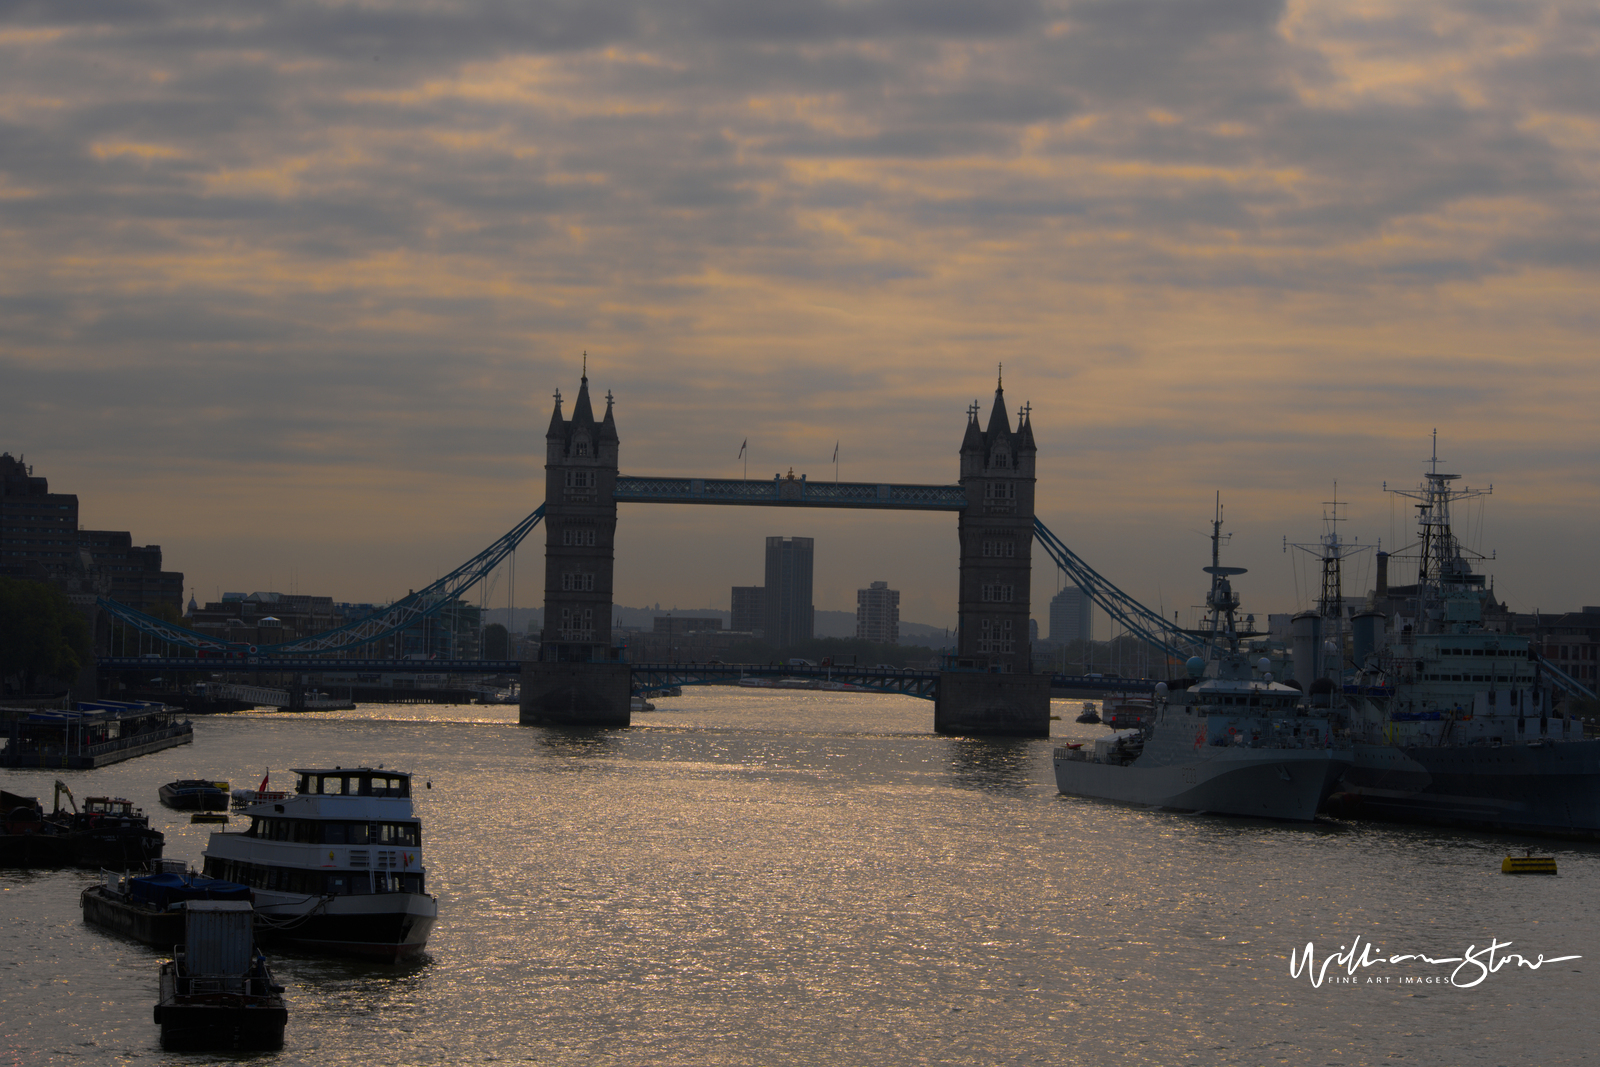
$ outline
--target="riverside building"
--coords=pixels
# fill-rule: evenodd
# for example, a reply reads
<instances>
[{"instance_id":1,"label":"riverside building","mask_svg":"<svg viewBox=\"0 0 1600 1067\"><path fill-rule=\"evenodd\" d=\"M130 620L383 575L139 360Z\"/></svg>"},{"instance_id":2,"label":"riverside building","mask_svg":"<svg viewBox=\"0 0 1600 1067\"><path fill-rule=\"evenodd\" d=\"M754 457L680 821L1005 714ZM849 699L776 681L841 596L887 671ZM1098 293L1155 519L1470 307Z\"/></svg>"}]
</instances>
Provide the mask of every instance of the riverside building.
<instances>
[{"instance_id":1,"label":"riverside building","mask_svg":"<svg viewBox=\"0 0 1600 1067\"><path fill-rule=\"evenodd\" d=\"M163 571L160 545L135 546L128 531L80 530L78 496L51 492L46 477L35 476L20 458L0 453L0 576L52 582L84 597L104 596L147 613L162 605L182 611L183 573Z\"/></svg>"}]
</instances>

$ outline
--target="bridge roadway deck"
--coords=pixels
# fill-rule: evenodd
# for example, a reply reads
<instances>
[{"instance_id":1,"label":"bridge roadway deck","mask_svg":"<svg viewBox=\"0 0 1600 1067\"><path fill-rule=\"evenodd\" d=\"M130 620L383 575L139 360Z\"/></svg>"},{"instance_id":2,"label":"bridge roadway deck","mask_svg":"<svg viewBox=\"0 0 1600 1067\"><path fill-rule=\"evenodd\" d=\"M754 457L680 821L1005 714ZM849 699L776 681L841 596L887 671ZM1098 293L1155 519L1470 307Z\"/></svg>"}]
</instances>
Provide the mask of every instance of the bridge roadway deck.
<instances>
[{"instance_id":1,"label":"bridge roadway deck","mask_svg":"<svg viewBox=\"0 0 1600 1067\"><path fill-rule=\"evenodd\" d=\"M631 663L633 690L646 694L675 686L736 682L745 678L774 679L786 678L819 682L839 682L877 691L899 693L932 699L936 692L940 671L869 667L691 663ZM182 658L144 657L99 657L100 669L158 672L471 674L520 675L522 661L462 660L325 659L304 657ZM1155 684L1150 680L1053 674L1051 688L1084 693L1149 693Z\"/></svg>"}]
</instances>

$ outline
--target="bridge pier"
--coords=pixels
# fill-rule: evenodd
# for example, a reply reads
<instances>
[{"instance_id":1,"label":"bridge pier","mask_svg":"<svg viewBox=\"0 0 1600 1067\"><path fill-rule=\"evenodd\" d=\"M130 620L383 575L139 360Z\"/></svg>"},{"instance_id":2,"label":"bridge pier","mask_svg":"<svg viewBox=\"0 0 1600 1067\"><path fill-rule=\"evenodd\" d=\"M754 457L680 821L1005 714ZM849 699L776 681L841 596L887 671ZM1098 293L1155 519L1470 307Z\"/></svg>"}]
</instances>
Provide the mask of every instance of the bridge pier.
<instances>
[{"instance_id":1,"label":"bridge pier","mask_svg":"<svg viewBox=\"0 0 1600 1067\"><path fill-rule=\"evenodd\" d=\"M625 663L581 663L525 662L522 667L519 720L521 724L600 727L628 727L631 723L631 667Z\"/></svg>"},{"instance_id":2,"label":"bridge pier","mask_svg":"<svg viewBox=\"0 0 1600 1067\"><path fill-rule=\"evenodd\" d=\"M997 673L969 670L940 671L935 704L934 728L937 733L950 734L1026 737L1049 737L1051 676L1047 674Z\"/></svg>"}]
</instances>

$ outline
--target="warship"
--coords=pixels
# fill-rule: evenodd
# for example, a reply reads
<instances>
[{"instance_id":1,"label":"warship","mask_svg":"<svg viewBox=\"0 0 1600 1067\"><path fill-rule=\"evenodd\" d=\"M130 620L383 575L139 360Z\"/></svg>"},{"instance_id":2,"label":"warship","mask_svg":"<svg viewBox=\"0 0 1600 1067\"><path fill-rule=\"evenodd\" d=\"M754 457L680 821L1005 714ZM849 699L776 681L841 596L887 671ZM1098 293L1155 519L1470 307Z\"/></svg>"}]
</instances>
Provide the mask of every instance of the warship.
<instances>
[{"instance_id":1,"label":"warship","mask_svg":"<svg viewBox=\"0 0 1600 1067\"><path fill-rule=\"evenodd\" d=\"M1300 691L1273 679L1266 657L1252 664L1241 646L1242 633L1236 621L1240 600L1229 579L1246 570L1219 564L1221 502L1212 529L1211 587L1208 596L1207 655L1188 659L1189 686L1175 691L1159 682L1152 712L1140 718L1140 726L1095 740L1092 752L1074 744L1055 748L1053 763L1059 793L1170 809L1293 820L1311 820L1352 759L1348 741L1336 735L1328 719L1309 714Z\"/></svg>"},{"instance_id":2,"label":"warship","mask_svg":"<svg viewBox=\"0 0 1600 1067\"><path fill-rule=\"evenodd\" d=\"M1582 723L1565 712L1559 700L1594 695L1542 657L1536 639L1486 624L1484 606L1491 596L1451 527L1451 504L1491 491L1456 488L1459 475L1440 473L1436 447L1422 485L1413 490L1390 490L1418 501L1418 583L1390 597L1393 612L1367 611L1352 618L1351 667L1339 662L1333 698L1347 716L1355 757L1326 803L1329 815L1413 822L1600 840L1600 739L1585 738Z\"/></svg>"}]
</instances>

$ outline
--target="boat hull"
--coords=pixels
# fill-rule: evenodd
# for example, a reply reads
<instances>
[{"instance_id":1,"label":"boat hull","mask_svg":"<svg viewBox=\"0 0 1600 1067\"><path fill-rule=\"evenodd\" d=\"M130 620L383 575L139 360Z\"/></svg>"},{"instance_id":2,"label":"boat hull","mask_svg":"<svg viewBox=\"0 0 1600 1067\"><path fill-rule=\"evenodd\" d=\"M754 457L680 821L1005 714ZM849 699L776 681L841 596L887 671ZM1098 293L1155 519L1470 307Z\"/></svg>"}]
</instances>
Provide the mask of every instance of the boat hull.
<instances>
[{"instance_id":1,"label":"boat hull","mask_svg":"<svg viewBox=\"0 0 1600 1067\"><path fill-rule=\"evenodd\" d=\"M164 836L159 831L144 829L130 829L86 830L65 835L70 863L76 866L91 869L140 870L150 867L153 860L161 858L164 848Z\"/></svg>"},{"instance_id":2,"label":"boat hull","mask_svg":"<svg viewBox=\"0 0 1600 1067\"><path fill-rule=\"evenodd\" d=\"M1349 757L1322 750L1245 750L1225 752L1211 759L1155 766L1121 765L1071 758L1059 752L1054 761L1056 782L1060 793L1168 809L1302 821L1314 819L1322 802L1349 764Z\"/></svg>"},{"instance_id":3,"label":"boat hull","mask_svg":"<svg viewBox=\"0 0 1600 1067\"><path fill-rule=\"evenodd\" d=\"M1505 744L1401 747L1377 744L1357 744L1354 759L1328 800L1328 813L1338 817L1398 821L1595 840L1600 840L1600 739Z\"/></svg>"},{"instance_id":4,"label":"boat hull","mask_svg":"<svg viewBox=\"0 0 1600 1067\"><path fill-rule=\"evenodd\" d=\"M180 910L159 910L150 906L131 902L107 891L104 886L96 885L85 888L80 899L85 922L160 948L169 949L185 941L184 913Z\"/></svg>"},{"instance_id":5,"label":"boat hull","mask_svg":"<svg viewBox=\"0 0 1600 1067\"><path fill-rule=\"evenodd\" d=\"M230 792L219 788L207 789L175 787L171 785L163 785L158 790L159 799L164 806L177 810L212 811L226 811L230 802Z\"/></svg>"},{"instance_id":6,"label":"boat hull","mask_svg":"<svg viewBox=\"0 0 1600 1067\"><path fill-rule=\"evenodd\" d=\"M154 1020L161 1028L161 1045L167 1051L237 1050L242 1051L272 1051L282 1049L288 1010L281 996L248 996L227 992L178 994L174 964L163 964L160 977L160 1000L153 1010Z\"/></svg>"},{"instance_id":7,"label":"boat hull","mask_svg":"<svg viewBox=\"0 0 1600 1067\"><path fill-rule=\"evenodd\" d=\"M38 749L0 750L0 766L24 768L71 769L94 769L181 745L193 743L193 727L185 726L102 746L92 746L87 750Z\"/></svg>"},{"instance_id":8,"label":"boat hull","mask_svg":"<svg viewBox=\"0 0 1600 1067\"><path fill-rule=\"evenodd\" d=\"M256 936L260 942L310 953L353 957L393 964L420 958L437 917L437 901L427 894L387 893L326 897L310 897L256 890Z\"/></svg>"},{"instance_id":9,"label":"boat hull","mask_svg":"<svg viewBox=\"0 0 1600 1067\"><path fill-rule=\"evenodd\" d=\"M40 833L18 834L0 834L0 867L42 868L68 866L73 865L69 849L62 835Z\"/></svg>"}]
</instances>

